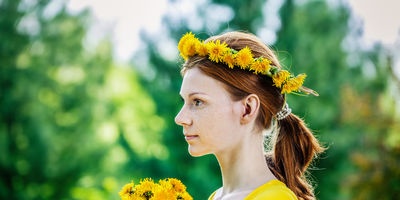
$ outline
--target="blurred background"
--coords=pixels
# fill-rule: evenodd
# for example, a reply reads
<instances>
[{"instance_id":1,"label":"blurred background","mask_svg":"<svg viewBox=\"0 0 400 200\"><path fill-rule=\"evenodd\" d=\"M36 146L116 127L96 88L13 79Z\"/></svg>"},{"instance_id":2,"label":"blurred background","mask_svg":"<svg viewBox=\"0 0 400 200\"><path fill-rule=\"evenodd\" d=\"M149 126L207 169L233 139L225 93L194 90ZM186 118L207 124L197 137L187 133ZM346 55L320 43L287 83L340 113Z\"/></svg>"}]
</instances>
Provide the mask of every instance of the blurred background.
<instances>
[{"instance_id":1,"label":"blurred background","mask_svg":"<svg viewBox=\"0 0 400 200\"><path fill-rule=\"evenodd\" d=\"M288 101L295 113L305 119L315 134L328 149L310 168L309 178L314 182L317 198L324 200L367 200L372 199L389 200L400 199L400 29L399 0L372 1L352 0L255 0L251 1L233 0L149 0L145 1L133 0L97 1L93 0L0 0L0 199L21 200L61 199L94 200L119 199L118 192L124 184L147 177L155 179L170 177L179 178L188 188L195 200L207 198L221 183L218 165L213 156L193 158L188 155L181 128L172 121L181 105L178 93L181 81L179 67L182 63L176 48L177 43L184 32L191 31L201 38L231 30L242 30L255 33L276 51L283 65L297 73L305 72L309 75L305 84L319 92L320 97L301 97L289 94Z\"/></svg>"}]
</instances>

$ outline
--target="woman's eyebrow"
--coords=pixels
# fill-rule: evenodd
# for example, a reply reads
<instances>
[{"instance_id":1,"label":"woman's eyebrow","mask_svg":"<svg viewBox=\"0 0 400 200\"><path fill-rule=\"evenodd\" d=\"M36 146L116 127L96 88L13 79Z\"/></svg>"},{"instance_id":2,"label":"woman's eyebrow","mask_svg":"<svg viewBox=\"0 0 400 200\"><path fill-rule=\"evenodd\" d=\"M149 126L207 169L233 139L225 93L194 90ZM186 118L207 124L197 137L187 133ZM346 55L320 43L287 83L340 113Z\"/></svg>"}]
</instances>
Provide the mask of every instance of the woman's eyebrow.
<instances>
[{"instance_id":1,"label":"woman's eyebrow","mask_svg":"<svg viewBox=\"0 0 400 200\"><path fill-rule=\"evenodd\" d=\"M199 92L193 92L188 95L189 97L200 94L201 95L205 95L205 93Z\"/></svg>"}]
</instances>

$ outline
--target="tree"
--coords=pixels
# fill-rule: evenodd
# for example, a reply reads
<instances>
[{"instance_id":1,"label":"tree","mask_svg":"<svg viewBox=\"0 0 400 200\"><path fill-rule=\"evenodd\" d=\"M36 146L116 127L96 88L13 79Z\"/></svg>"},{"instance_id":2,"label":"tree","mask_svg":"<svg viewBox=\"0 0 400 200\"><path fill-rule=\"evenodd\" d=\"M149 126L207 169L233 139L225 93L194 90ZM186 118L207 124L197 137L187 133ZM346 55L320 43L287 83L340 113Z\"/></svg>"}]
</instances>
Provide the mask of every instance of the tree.
<instances>
[{"instance_id":1,"label":"tree","mask_svg":"<svg viewBox=\"0 0 400 200\"><path fill-rule=\"evenodd\" d=\"M354 127L358 130L357 139L351 146L348 156L352 171L346 176L342 189L349 195L349 199L396 199L399 195L400 171L397 166L400 164L398 159L399 155L399 143L400 139L397 134L400 130L399 123L399 105L396 101L399 89L398 78L394 73L393 53L381 44L377 44L369 50L363 50L364 54L358 67L364 72L363 83L352 88L347 88L343 94L343 106L342 123L348 126Z\"/></svg>"},{"instance_id":2,"label":"tree","mask_svg":"<svg viewBox=\"0 0 400 200\"><path fill-rule=\"evenodd\" d=\"M349 135L340 136L342 140L337 141L337 135L343 132L347 132L346 127L342 127L340 123L341 112L337 109L341 104L341 92L344 86L349 85L349 81L360 78L360 74L356 71L352 72L346 61L347 57L346 53L342 46L348 33L349 9L343 5L336 7L332 7L323 1L312 1L301 4L297 4L293 1L287 0L280 9L281 20L282 24L281 28L278 32L278 39L275 45L277 49L287 51L289 55L282 55L284 65L299 73L303 72L307 72L308 77L305 84L310 86L318 92L320 96L316 98L301 98L289 96L289 101L295 112L304 117L305 121L310 124L310 128L317 131L314 132L328 148L327 152L322 157L316 167L322 170L310 171L317 183L316 193L319 199L342 199L339 182L336 177L343 177L348 171L339 167L349 165L345 156L348 146L356 137Z\"/></svg>"},{"instance_id":3,"label":"tree","mask_svg":"<svg viewBox=\"0 0 400 200\"><path fill-rule=\"evenodd\" d=\"M2 138L1 152L2 158L0 163L1 173L0 197L8 199L60 199L68 195L69 190L86 170L96 164L83 167L80 163L83 159L87 159L88 154L94 157L100 156L103 151L86 142L92 136L83 134L93 130L91 120L93 97L90 93L91 87L97 87L92 84L102 80L101 74L92 72L102 71L100 67L95 69L89 65L110 62L107 58L91 62L86 61L89 67L83 70L78 64L84 60L80 57L85 55L81 42L85 32L85 13L75 16L68 15L62 7L55 16L50 16L44 11L51 2L42 0L35 5L30 5L26 2L18 1L1 1L1 8L3 15L0 26L2 40L7 42L2 45L1 60L1 118L0 127ZM83 82L85 78L91 79L87 82ZM55 187L61 183L64 187ZM79 138L79 141L69 137Z\"/></svg>"},{"instance_id":4,"label":"tree","mask_svg":"<svg viewBox=\"0 0 400 200\"><path fill-rule=\"evenodd\" d=\"M140 174L154 159L162 159L167 153L160 142L158 133L163 127L163 120L154 114L154 103L140 86L134 72L126 67L116 66L113 61L110 42L106 38L93 49L86 49L83 44L90 21L90 12L84 11L75 15L68 13L63 2L42 0L32 4L26 1L12 0L0 1L0 37L2 41L0 51L0 176L0 199L103 199L118 198L118 192L122 185L131 180L133 174ZM126 173L132 167L136 167L134 172ZM132 156L132 160L128 161L128 154Z\"/></svg>"},{"instance_id":5,"label":"tree","mask_svg":"<svg viewBox=\"0 0 400 200\"><path fill-rule=\"evenodd\" d=\"M328 147L328 151L321 158L316 166L318 170L311 171L311 175L317 179L316 195L320 199L374 199L378 197L382 199L391 199L398 194L394 185L398 182L396 176L399 172L393 168L398 155L394 149L387 146L384 136L396 131L398 127L394 125L395 117L385 108L381 106L383 100L392 106L391 97L384 93L390 88L386 78L390 76L390 62L386 62L383 58L390 54L377 45L369 51L358 47L357 39L360 32L357 26L349 27L350 16L351 10L344 4L333 6L321 1L312 1L300 4L287 0L281 8L281 16L282 26L278 33L276 48L286 50L290 53L289 59L284 59L285 66L293 66L293 70L300 70L298 66L309 75L306 85L310 85L320 93L319 98L298 98L294 101L289 100L296 111L303 114L306 121L310 123L311 127ZM378 157L386 161L383 162L378 161ZM299 105L312 105L307 108Z\"/></svg>"}]
</instances>

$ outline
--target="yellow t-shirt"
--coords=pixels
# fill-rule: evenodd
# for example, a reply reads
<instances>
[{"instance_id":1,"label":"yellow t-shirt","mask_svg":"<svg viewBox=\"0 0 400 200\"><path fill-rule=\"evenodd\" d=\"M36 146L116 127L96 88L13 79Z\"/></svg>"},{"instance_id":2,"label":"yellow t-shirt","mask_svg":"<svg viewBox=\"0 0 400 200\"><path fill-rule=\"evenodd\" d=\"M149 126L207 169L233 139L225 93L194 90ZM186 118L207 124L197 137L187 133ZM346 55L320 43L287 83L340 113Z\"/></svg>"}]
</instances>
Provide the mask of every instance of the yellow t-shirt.
<instances>
[{"instance_id":1,"label":"yellow t-shirt","mask_svg":"<svg viewBox=\"0 0 400 200\"><path fill-rule=\"evenodd\" d=\"M270 200L268 199L275 200L298 200L298 199L292 191L288 188L287 188L285 184L280 181L276 180L272 180L268 182L252 191L248 196L246 196L244 200ZM216 192L215 192L211 194L211 196L207 199L209 200L213 200L214 196Z\"/></svg>"}]
</instances>

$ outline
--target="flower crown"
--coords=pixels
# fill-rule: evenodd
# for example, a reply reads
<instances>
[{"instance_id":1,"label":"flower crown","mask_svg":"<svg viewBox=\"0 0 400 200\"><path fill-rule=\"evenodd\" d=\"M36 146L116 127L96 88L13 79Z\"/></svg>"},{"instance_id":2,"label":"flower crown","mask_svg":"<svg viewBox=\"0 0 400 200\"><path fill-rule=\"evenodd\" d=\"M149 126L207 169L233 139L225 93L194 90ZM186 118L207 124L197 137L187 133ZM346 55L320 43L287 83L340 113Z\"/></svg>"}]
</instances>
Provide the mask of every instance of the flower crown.
<instances>
[{"instance_id":1,"label":"flower crown","mask_svg":"<svg viewBox=\"0 0 400 200\"><path fill-rule=\"evenodd\" d=\"M223 63L232 69L236 67L253 72L255 74L259 74L266 75L272 78L274 85L275 86L280 89L282 94L286 94L293 93L300 94L299 91L307 95L312 94L318 97L318 93L306 87L302 86L306 77L306 74L300 74L296 76L292 75L289 71L282 69L272 65L272 61L267 58L263 57L254 58L254 57L249 47L246 47L238 51L229 47L225 42L221 42L220 40L210 41L206 43L201 41L192 33L188 32L181 38L178 44L178 48L181 56L185 61L190 57L195 55L202 56L207 56L210 61L217 63Z\"/></svg>"}]
</instances>

